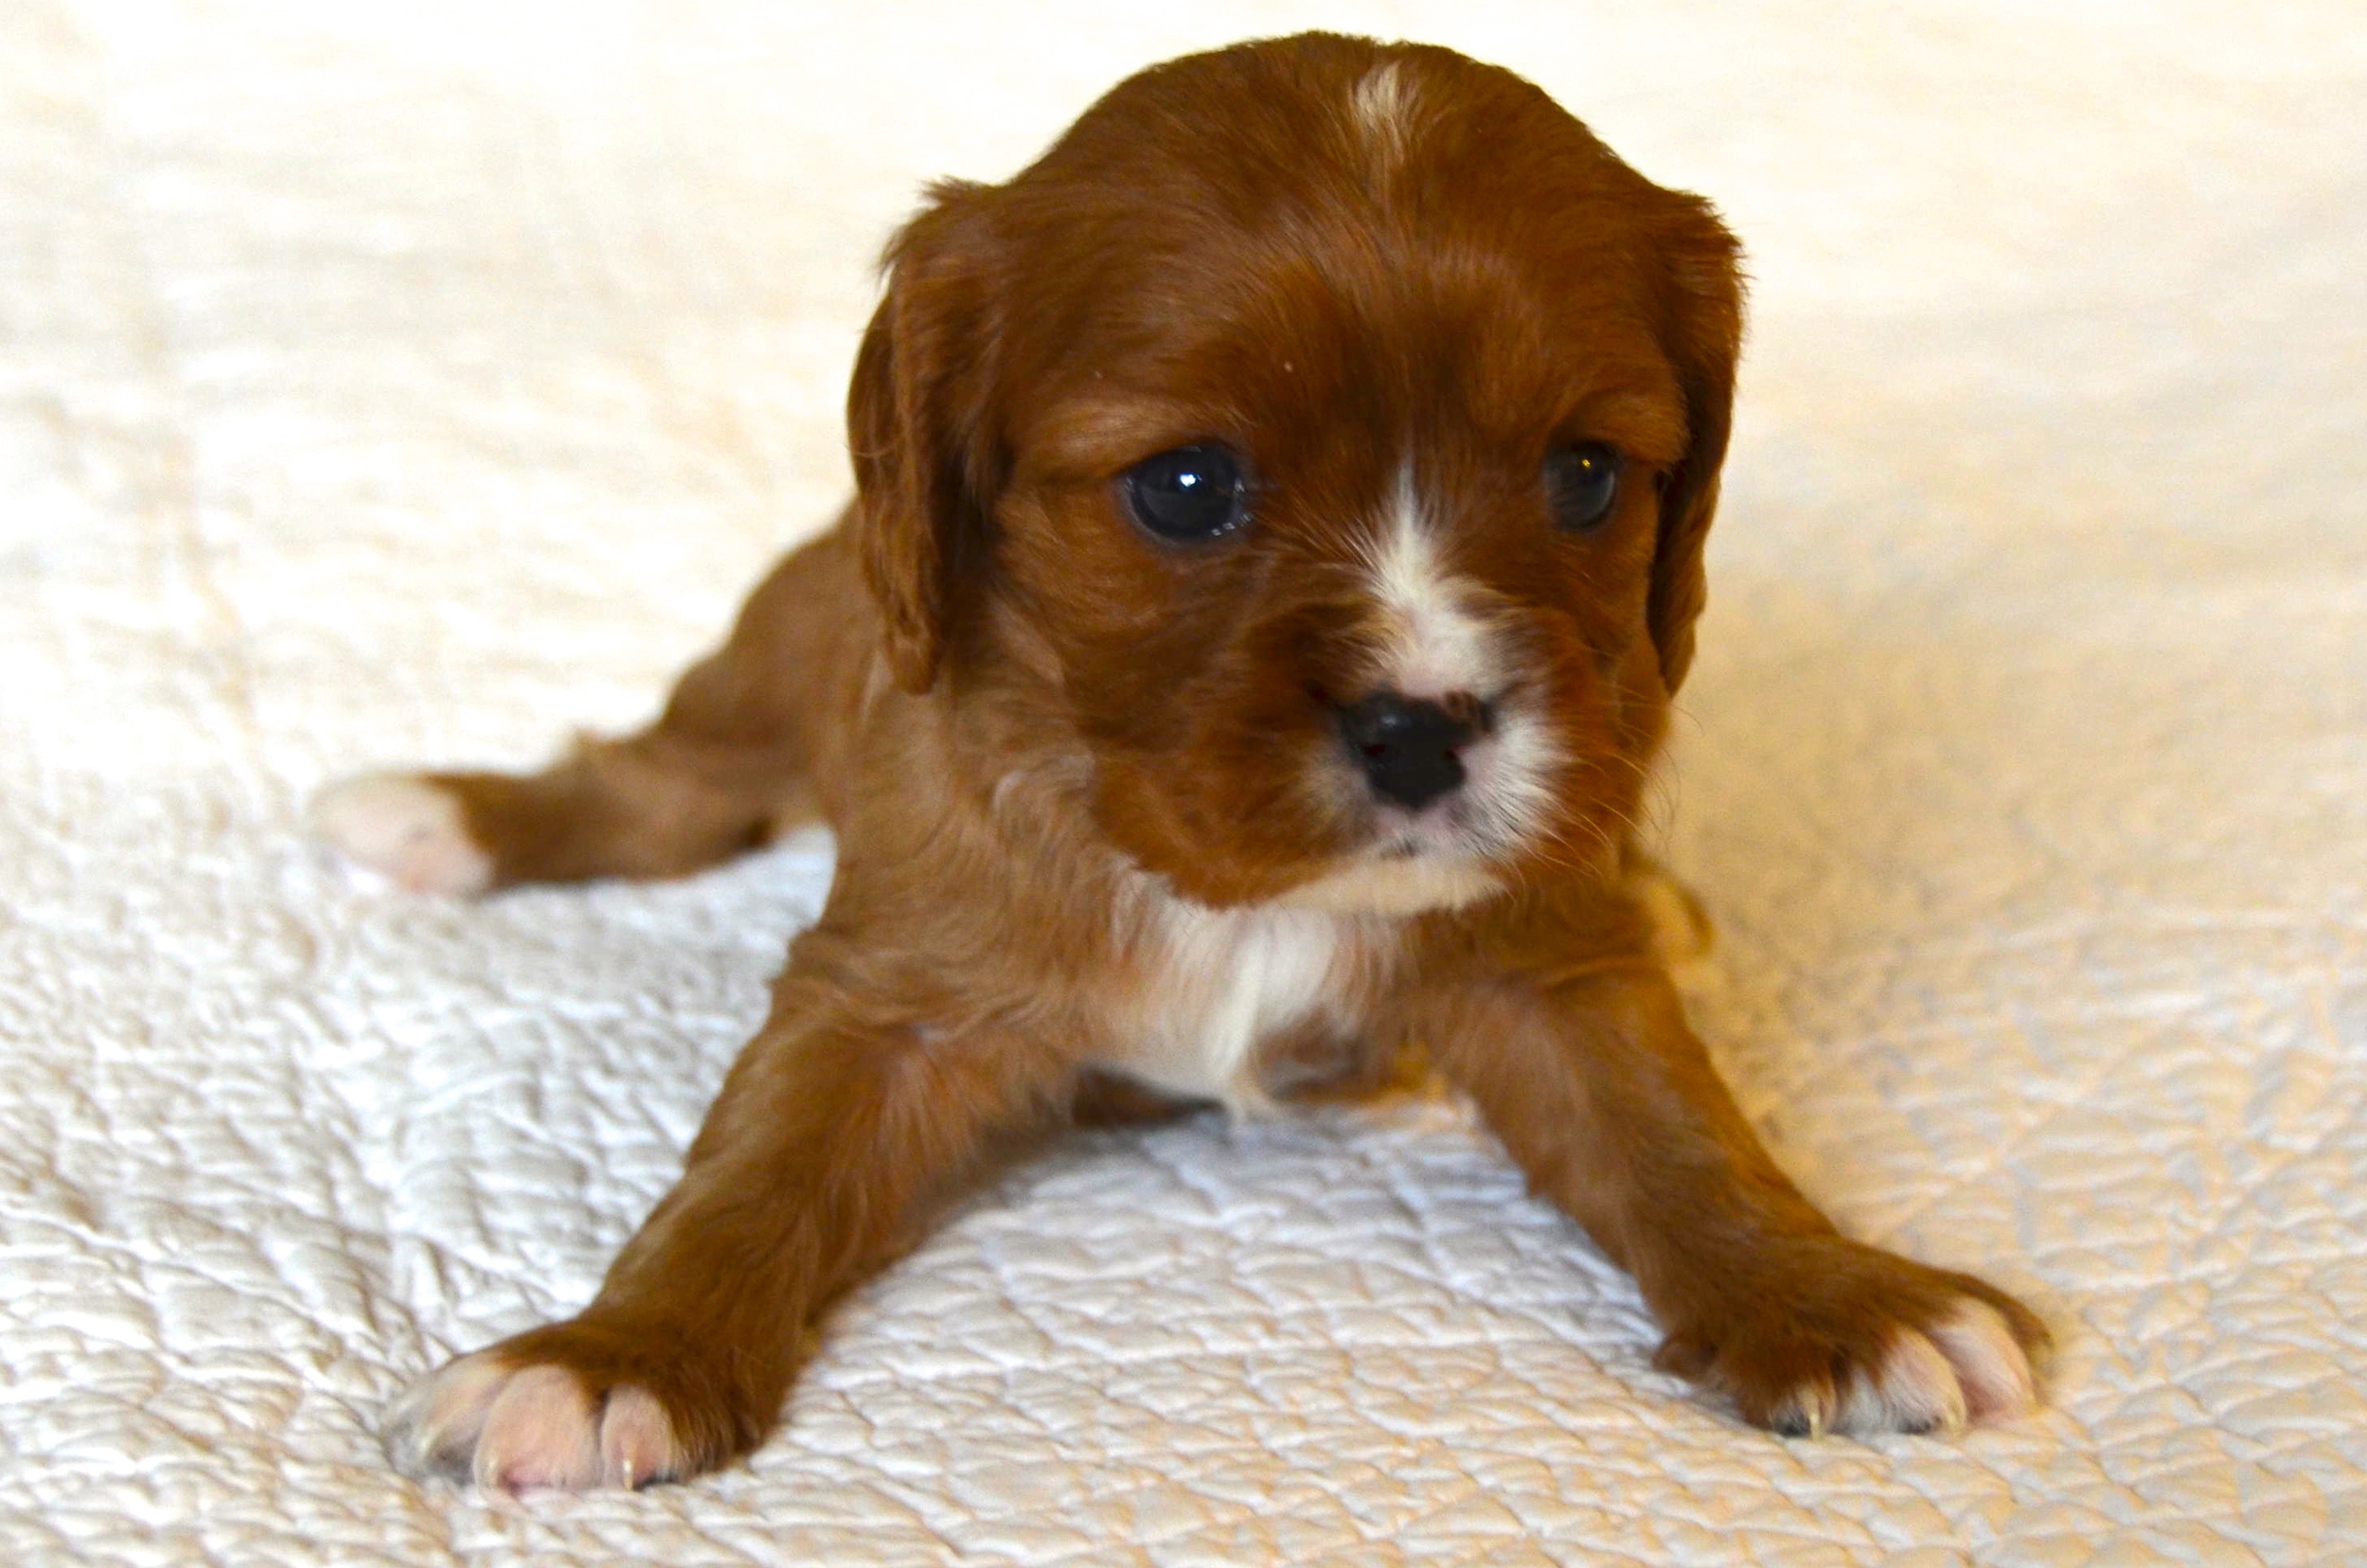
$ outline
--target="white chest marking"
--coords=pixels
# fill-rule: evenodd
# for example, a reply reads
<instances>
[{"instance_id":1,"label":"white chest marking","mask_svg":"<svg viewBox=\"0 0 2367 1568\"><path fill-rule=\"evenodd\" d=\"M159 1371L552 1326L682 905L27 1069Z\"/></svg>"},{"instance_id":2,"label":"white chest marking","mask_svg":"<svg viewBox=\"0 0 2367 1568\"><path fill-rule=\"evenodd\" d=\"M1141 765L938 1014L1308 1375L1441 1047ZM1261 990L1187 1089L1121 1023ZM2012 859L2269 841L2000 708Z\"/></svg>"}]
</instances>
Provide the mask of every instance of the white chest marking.
<instances>
[{"instance_id":1,"label":"white chest marking","mask_svg":"<svg viewBox=\"0 0 2367 1568\"><path fill-rule=\"evenodd\" d=\"M1255 1074L1256 1048L1263 1041L1342 1000L1345 948L1339 919L1319 910L1272 907L1216 911L1161 896L1146 912L1141 929L1143 983L1129 1015L1116 1021L1115 1066L1164 1091L1221 1100L1237 1111L1255 1110L1265 1103Z\"/></svg>"}]
</instances>

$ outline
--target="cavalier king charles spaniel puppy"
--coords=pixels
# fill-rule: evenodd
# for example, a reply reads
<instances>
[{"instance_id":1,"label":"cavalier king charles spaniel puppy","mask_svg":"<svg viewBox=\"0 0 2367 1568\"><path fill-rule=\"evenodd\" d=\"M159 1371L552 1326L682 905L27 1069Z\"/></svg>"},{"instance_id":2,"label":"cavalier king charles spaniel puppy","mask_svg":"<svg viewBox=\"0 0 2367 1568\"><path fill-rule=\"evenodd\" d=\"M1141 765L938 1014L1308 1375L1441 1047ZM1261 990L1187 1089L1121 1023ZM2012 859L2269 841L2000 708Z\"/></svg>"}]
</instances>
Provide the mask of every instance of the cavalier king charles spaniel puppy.
<instances>
[{"instance_id":1,"label":"cavalier king charles spaniel puppy","mask_svg":"<svg viewBox=\"0 0 2367 1568\"><path fill-rule=\"evenodd\" d=\"M1675 902L1631 831L1694 643L1741 327L1735 242L1704 201L1649 184L1529 81L1443 49L1308 34L1177 60L1125 80L1007 184L941 183L886 252L886 292L860 344L848 405L858 496L834 528L782 561L643 734L583 745L540 775L375 774L326 790L314 820L344 852L413 889L467 896L527 882L688 874L818 817L836 830L836 880L687 1154L685 1168L578 1314L452 1361L401 1400L387 1439L398 1465L502 1488L640 1486L724 1465L766 1436L827 1308L913 1243L928 1214L1014 1134L1212 1103L1245 1110L1391 1082L1413 1052L1469 1097L1531 1182L1631 1274L1665 1332L1658 1363L1721 1393L1746 1420L1789 1434L1940 1430L2028 1409L2044 1327L2005 1292L1844 1238L1773 1164L1687 1025L1656 939L1655 905Z\"/></svg>"}]
</instances>

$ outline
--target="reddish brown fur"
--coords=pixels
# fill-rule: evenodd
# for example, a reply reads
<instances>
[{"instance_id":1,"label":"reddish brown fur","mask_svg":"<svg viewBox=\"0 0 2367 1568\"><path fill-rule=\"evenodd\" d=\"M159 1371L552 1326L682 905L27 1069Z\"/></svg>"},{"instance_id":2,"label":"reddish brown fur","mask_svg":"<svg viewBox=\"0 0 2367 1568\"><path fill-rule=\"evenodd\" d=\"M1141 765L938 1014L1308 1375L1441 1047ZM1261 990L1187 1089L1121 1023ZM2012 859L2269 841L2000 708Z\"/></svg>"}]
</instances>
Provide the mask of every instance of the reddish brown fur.
<instances>
[{"instance_id":1,"label":"reddish brown fur","mask_svg":"<svg viewBox=\"0 0 2367 1568\"><path fill-rule=\"evenodd\" d=\"M860 499L836 530L788 559L754 595L725 648L686 674L656 725L529 778L443 775L500 882L685 874L817 813L838 830L841 864L824 917L795 942L768 1023L735 1067L671 1193L628 1246L586 1311L498 1346L504 1363L564 1365L594 1397L631 1382L659 1397L693 1470L751 1449L773 1424L820 1311L910 1242L927 1209L1001 1140L1063 1118L1146 1114L1173 1103L1109 1073L1115 1031L1182 979L1158 968L1148 886L1212 907L1244 907L1308 882L1358 846L1364 807L1323 784L1334 706L1361 697L1376 636L1359 555L1406 463L1445 526L1438 547L1561 747L1546 821L1495 865L1506 892L1468 907L1345 921L1333 1007L1265 1042L1268 1084L1386 1080L1390 1062L1419 1047L1473 1097L1534 1183L1632 1272L1667 1331L1666 1363L1726 1387L1753 1421L1792 1420L1803 1383L1840 1387L1966 1293L1995 1307L2027 1348L2043 1342L2037 1320L1993 1289L1844 1240L1773 1166L1688 1029L1619 871L1672 692L1689 665L1741 322L1733 241L1704 204L1643 181L1527 82L1443 51L1312 35L1171 62L1121 84L1036 165L1002 187L946 184L891 248L889 291L863 342L849 404ZM1121 515L1113 477L1151 453L1214 437L1250 454L1260 488L1253 536L1201 551L1154 543ZM1550 526L1536 480L1544 453L1573 439L1612 443L1632 466L1613 520L1581 536ZM1358 82L1394 61L1404 116L1377 133L1347 110Z\"/></svg>"}]
</instances>

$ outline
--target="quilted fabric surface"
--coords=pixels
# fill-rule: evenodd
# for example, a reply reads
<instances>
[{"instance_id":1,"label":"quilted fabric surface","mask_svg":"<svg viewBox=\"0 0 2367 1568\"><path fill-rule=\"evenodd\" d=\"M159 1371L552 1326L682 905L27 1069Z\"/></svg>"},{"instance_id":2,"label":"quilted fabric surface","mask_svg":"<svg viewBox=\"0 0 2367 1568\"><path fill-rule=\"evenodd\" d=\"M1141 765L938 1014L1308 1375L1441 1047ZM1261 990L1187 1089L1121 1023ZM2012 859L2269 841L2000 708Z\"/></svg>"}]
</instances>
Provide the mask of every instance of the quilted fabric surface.
<instances>
[{"instance_id":1,"label":"quilted fabric surface","mask_svg":"<svg viewBox=\"0 0 2367 1568\"><path fill-rule=\"evenodd\" d=\"M18 1564L543 1563L2327 1563L2367 1560L2367 28L2350 5L1247 5L322 4L12 0L0 10L0 1559ZM373 1434L385 1400L441 1356L573 1309L661 1190L829 866L818 835L696 881L428 903L360 884L302 840L301 800L336 773L411 760L530 765L577 726L636 722L775 551L828 516L847 486L838 411L878 245L929 175L1006 175L1119 75L1182 49L1311 24L1437 39L1534 76L1652 177L1713 194L1752 250L1755 322L1702 642L1662 811L1671 855L1723 927L1691 990L1698 1020L1782 1158L1854 1233L2000 1280L2042 1309L2062 1341L2043 1415L1961 1437L1789 1443L1747 1429L1651 1369L1636 1292L1450 1103L1081 1139L1004 1177L837 1318L778 1434L744 1468L638 1495L489 1497L392 1475Z\"/></svg>"}]
</instances>

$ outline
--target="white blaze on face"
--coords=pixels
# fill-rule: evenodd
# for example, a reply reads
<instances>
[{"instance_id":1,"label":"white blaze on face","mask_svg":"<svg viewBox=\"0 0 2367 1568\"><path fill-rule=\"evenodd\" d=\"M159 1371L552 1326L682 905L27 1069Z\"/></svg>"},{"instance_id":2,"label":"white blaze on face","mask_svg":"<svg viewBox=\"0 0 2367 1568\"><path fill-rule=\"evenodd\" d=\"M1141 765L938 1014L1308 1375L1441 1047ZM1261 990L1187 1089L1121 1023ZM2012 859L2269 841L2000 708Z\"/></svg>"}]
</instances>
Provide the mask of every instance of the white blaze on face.
<instances>
[{"instance_id":1,"label":"white blaze on face","mask_svg":"<svg viewBox=\"0 0 2367 1568\"><path fill-rule=\"evenodd\" d=\"M1371 552L1370 579L1384 632L1378 686L1413 698L1439 699L1461 693L1486 700L1504 684L1486 627L1468 611L1469 588L1445 572L1409 471L1401 471L1389 514Z\"/></svg>"},{"instance_id":2,"label":"white blaze on face","mask_svg":"<svg viewBox=\"0 0 2367 1568\"><path fill-rule=\"evenodd\" d=\"M1401 469L1386 513L1368 541L1365 565L1379 635L1371 688L1434 702L1459 696L1489 704L1488 730L1461 752L1468 777L1465 788L1415 817L1406 839L1386 859L1354 863L1295 894L1290 901L1392 913L1467 902L1501 885L1486 863L1519 846L1549 818L1563 753L1543 715L1508 693L1514 683L1504 641L1476 608L1486 596L1480 585L1450 571L1438 545L1447 524L1426 507L1409 468Z\"/></svg>"}]
</instances>

